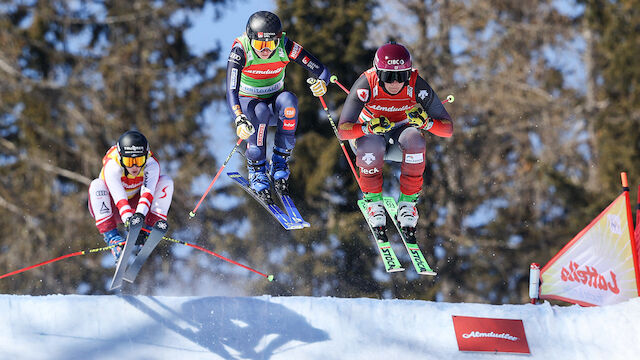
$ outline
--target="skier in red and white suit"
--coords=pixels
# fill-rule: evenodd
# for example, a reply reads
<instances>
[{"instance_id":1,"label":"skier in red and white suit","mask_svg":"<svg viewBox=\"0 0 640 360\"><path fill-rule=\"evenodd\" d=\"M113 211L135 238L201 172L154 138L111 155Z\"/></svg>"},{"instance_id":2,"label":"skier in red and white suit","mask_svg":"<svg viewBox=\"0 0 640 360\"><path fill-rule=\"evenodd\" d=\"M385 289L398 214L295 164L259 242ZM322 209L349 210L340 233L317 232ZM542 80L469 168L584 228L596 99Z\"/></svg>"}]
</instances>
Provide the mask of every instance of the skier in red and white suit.
<instances>
[{"instance_id":1,"label":"skier in red and white suit","mask_svg":"<svg viewBox=\"0 0 640 360\"><path fill-rule=\"evenodd\" d=\"M172 198L174 185L172 179L167 175L162 175L159 163L150 150L148 142L144 135L137 131L127 131L118 140L117 144L111 147L103 158L103 167L98 178L93 180L89 188L89 210L96 223L98 230L103 234L105 242L110 246L115 245L112 251L117 260L122 249L124 239L117 229L117 224L122 223L126 224L134 214L145 219L145 227L148 231L158 220L166 220ZM137 242L138 246L146 240L147 232L142 231Z\"/></svg>"},{"instance_id":2,"label":"skier in red and white suit","mask_svg":"<svg viewBox=\"0 0 640 360\"><path fill-rule=\"evenodd\" d=\"M403 230L415 232L418 216L415 205L423 183L423 174L425 167L426 140L424 135L426 131L441 137L450 137L453 132L452 119L434 91L412 66L410 52L403 46L396 43L389 43L380 47L376 52L372 68L364 72L351 88L339 120L338 131L341 140L349 140L356 149L356 164L360 169L360 182L365 199L368 203L369 220L372 227L385 227L386 217L382 203L383 165L385 159L401 163L400 188L401 193L398 199L398 220Z\"/></svg>"}]
</instances>

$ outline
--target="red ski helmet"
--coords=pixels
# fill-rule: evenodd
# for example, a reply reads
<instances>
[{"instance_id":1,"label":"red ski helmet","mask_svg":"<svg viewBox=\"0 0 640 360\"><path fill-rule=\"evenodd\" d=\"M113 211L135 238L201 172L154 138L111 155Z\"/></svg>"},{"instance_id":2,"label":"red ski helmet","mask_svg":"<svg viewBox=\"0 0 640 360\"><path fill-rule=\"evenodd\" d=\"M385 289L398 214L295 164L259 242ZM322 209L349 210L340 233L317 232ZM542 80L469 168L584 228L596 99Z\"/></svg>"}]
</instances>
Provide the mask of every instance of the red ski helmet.
<instances>
[{"instance_id":1,"label":"red ski helmet","mask_svg":"<svg viewBox=\"0 0 640 360\"><path fill-rule=\"evenodd\" d=\"M410 77L412 66L411 56L408 50L404 46L394 42L390 42L382 46L376 51L373 63L374 67L376 68L379 79L384 82L391 82L396 80L400 82L406 82Z\"/></svg>"}]
</instances>

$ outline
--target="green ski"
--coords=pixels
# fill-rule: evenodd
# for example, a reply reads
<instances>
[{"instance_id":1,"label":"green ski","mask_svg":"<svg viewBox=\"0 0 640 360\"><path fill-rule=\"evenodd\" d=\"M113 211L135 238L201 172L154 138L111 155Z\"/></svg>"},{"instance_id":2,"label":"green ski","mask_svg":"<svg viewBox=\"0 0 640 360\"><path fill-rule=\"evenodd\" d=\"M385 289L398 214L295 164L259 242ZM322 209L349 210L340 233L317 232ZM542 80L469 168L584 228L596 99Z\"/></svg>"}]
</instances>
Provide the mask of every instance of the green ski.
<instances>
[{"instance_id":1,"label":"green ski","mask_svg":"<svg viewBox=\"0 0 640 360\"><path fill-rule=\"evenodd\" d=\"M383 197L383 202L385 209L386 209L402 239L409 254L416 271L422 275L437 275L437 273L433 271L427 262L417 243L415 237L409 239L402 230L397 220L398 205L393 197Z\"/></svg>"},{"instance_id":2,"label":"green ski","mask_svg":"<svg viewBox=\"0 0 640 360\"><path fill-rule=\"evenodd\" d=\"M396 272L405 270L403 269L399 261L387 238L384 228L374 228L370 226L368 221L367 206L365 200L358 200L358 205L373 234L377 246L386 270L388 272Z\"/></svg>"}]
</instances>

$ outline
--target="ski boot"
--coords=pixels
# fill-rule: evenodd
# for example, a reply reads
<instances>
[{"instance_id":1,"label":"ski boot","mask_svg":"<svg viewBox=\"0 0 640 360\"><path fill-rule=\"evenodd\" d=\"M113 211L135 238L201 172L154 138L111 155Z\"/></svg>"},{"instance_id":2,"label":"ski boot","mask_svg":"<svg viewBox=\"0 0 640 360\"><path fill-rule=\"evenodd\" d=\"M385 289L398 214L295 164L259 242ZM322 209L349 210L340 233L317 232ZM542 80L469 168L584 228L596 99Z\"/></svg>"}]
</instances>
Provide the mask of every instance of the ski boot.
<instances>
[{"instance_id":1,"label":"ski boot","mask_svg":"<svg viewBox=\"0 0 640 360\"><path fill-rule=\"evenodd\" d=\"M288 186L289 188L288 180L290 173L288 165L288 160L291 154L292 149L284 149L274 146L272 158L270 166L270 175L273 180L274 186L279 193L288 194Z\"/></svg>"},{"instance_id":2,"label":"ski boot","mask_svg":"<svg viewBox=\"0 0 640 360\"><path fill-rule=\"evenodd\" d=\"M408 243L416 243L415 233L419 215L416 207L416 203L418 199L418 194L410 195L406 195L401 193L398 199L398 206L397 221Z\"/></svg>"},{"instance_id":3,"label":"ski boot","mask_svg":"<svg viewBox=\"0 0 640 360\"><path fill-rule=\"evenodd\" d=\"M367 207L368 221L370 225L378 235L386 239L386 215L385 210L383 205L382 192L378 193L364 193L363 199L367 203Z\"/></svg>"},{"instance_id":4,"label":"ski boot","mask_svg":"<svg viewBox=\"0 0 640 360\"><path fill-rule=\"evenodd\" d=\"M125 240L120 234L117 228L103 233L104 239L108 246L114 246L111 251L115 258L116 263L117 262L122 251L124 246Z\"/></svg>"},{"instance_id":5,"label":"ski boot","mask_svg":"<svg viewBox=\"0 0 640 360\"><path fill-rule=\"evenodd\" d=\"M266 160L256 161L248 160L248 165L249 181L251 185L252 190L263 200L268 204L274 203L271 196L270 182L268 177L266 173Z\"/></svg>"}]
</instances>

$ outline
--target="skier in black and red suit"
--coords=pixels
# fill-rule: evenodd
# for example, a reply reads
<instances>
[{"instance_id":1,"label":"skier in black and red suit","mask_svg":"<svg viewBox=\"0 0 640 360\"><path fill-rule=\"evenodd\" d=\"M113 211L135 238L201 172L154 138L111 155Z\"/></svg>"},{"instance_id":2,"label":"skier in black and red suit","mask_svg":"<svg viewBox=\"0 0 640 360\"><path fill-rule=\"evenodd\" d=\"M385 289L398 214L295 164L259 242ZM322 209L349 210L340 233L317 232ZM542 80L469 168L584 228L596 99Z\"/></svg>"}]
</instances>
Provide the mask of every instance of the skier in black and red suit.
<instances>
[{"instance_id":1,"label":"skier in black and red suit","mask_svg":"<svg viewBox=\"0 0 640 360\"><path fill-rule=\"evenodd\" d=\"M411 237L415 237L415 229L418 219L416 204L423 182L423 173L425 169L426 131L441 137L450 137L453 132L453 123L451 118L435 92L412 66L411 54L404 46L393 42L381 46L376 52L373 63L373 67L364 72L353 85L347 98L338 125L338 132L341 140L350 140L356 154L356 164L360 169L360 182L367 204L370 226L375 227L386 227L386 218L382 201L382 189L383 179L382 170L385 158L392 161L401 162L400 193L398 200L398 221L404 233Z\"/></svg>"}]
</instances>

